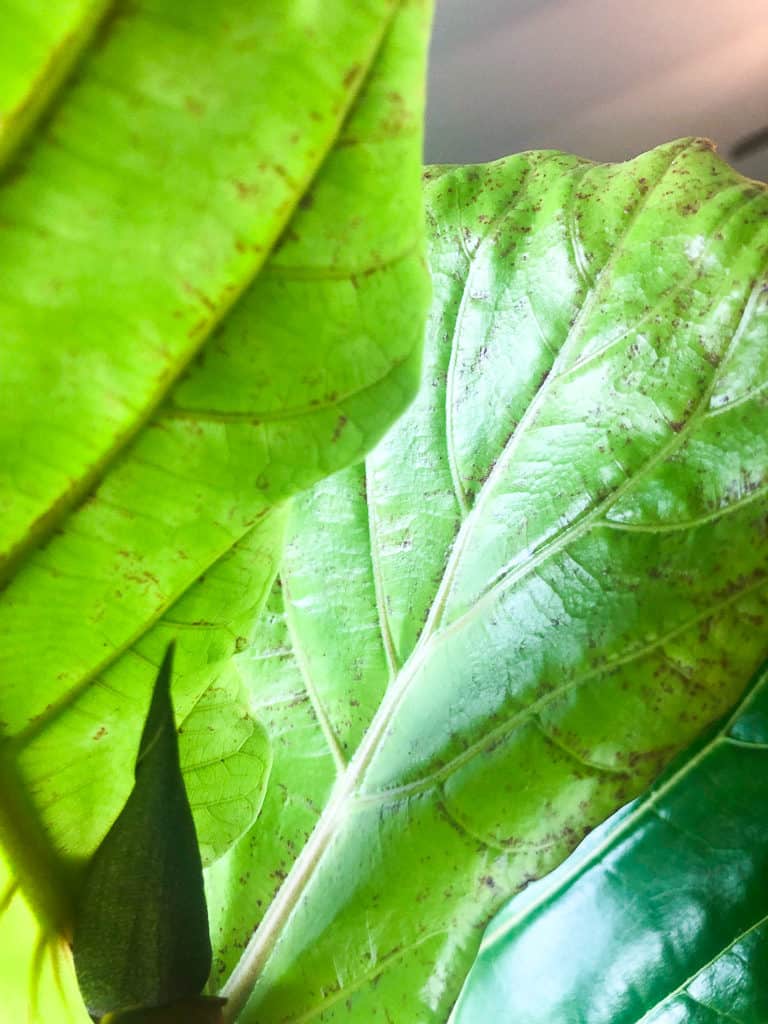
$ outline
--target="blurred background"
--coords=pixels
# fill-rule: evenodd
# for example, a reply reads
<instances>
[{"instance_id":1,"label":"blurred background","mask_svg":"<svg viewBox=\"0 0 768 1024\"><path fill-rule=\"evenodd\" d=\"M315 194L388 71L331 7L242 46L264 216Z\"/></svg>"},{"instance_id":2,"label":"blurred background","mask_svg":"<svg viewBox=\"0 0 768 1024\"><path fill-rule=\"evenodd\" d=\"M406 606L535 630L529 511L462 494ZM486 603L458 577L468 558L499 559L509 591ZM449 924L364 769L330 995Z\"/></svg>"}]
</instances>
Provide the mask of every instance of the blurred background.
<instances>
[{"instance_id":1,"label":"blurred background","mask_svg":"<svg viewBox=\"0 0 768 1024\"><path fill-rule=\"evenodd\" d=\"M530 148L558 148L598 160L622 160L677 136L704 135L715 141L721 154L746 175L768 181L768 2L762 0L534 0L437 0L429 89L426 162L478 162Z\"/></svg>"}]
</instances>

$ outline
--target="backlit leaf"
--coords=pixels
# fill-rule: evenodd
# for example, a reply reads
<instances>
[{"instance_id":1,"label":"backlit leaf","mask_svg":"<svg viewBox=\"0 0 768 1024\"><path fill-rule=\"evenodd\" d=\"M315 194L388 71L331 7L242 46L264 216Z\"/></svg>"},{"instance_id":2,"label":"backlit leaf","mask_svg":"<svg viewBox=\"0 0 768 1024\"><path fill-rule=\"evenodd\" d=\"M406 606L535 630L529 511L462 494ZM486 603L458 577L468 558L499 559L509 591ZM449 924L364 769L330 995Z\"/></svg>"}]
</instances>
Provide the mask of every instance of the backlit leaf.
<instances>
[{"instance_id":1,"label":"backlit leaf","mask_svg":"<svg viewBox=\"0 0 768 1024\"><path fill-rule=\"evenodd\" d=\"M683 139L622 165L600 165L555 153L526 154L483 167L440 169L427 175L434 296L421 391L415 403L364 463L322 482L295 502L281 584L250 660L253 704L273 740L274 766L259 825L208 872L216 971L226 984L228 1020L245 1001L244 1024L389 1020L411 1024L444 1024L490 918L511 893L557 866L588 830L645 788L676 753L734 704L768 650L763 621L768 600L768 339L768 190L731 172L706 143Z\"/></svg>"},{"instance_id":2,"label":"backlit leaf","mask_svg":"<svg viewBox=\"0 0 768 1024\"><path fill-rule=\"evenodd\" d=\"M26 892L46 926L66 933L77 876L112 824L132 785L132 761L157 668L170 638L178 643L174 699L182 721L182 760L189 767L206 858L216 857L251 824L262 799L259 777L244 780L243 759L265 746L263 732L244 705L232 659L246 648L275 571L282 540L283 498L364 454L411 396L416 385L428 284L422 249L420 150L428 8L420 0L317 4L140 0L110 4L67 1L52 15L45 5L19 0L0 10L0 41L17 55L0 76L0 147L7 167L0 180L0 578L0 834ZM231 724L212 746L199 723L224 692Z\"/></svg>"}]
</instances>

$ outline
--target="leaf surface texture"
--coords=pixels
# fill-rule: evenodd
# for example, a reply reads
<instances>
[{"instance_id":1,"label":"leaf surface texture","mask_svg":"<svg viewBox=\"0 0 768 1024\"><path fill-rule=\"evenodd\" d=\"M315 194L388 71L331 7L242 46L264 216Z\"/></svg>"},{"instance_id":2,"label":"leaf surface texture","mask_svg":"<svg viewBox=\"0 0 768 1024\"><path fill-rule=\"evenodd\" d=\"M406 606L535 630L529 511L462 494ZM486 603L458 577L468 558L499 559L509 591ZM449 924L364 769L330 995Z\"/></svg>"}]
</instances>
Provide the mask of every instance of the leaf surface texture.
<instances>
[{"instance_id":1,"label":"leaf surface texture","mask_svg":"<svg viewBox=\"0 0 768 1024\"><path fill-rule=\"evenodd\" d=\"M764 671L736 713L723 726L681 758L655 788L600 828L560 869L512 901L492 925L451 1021L470 1024L487 1019L553 1024L708 1024L718 1021L758 1024L768 1018L768 990L764 968L768 951L768 832L765 819L768 737L768 676Z\"/></svg>"},{"instance_id":2,"label":"leaf surface texture","mask_svg":"<svg viewBox=\"0 0 768 1024\"><path fill-rule=\"evenodd\" d=\"M429 6L419 0L327 4L277 3L65 0L53 13L37 3L14 0L0 11L0 49L16 50L0 75L0 507L0 840L44 928L66 933L78 876L125 801L154 676L169 640L177 640L175 697L182 755L205 862L220 856L251 825L261 806L271 757L265 729L249 711L234 657L247 647L280 559L286 497L365 454L415 391L429 285L423 251L421 128Z\"/></svg>"},{"instance_id":3,"label":"leaf surface texture","mask_svg":"<svg viewBox=\"0 0 768 1024\"><path fill-rule=\"evenodd\" d=\"M734 704L767 651L761 622L768 600L766 338L767 190L734 174L703 142L682 139L622 165L598 165L557 153L529 153L483 167L434 169L426 183L434 298L420 392L412 406L363 464L329 478L294 502L281 576L258 642L248 656L252 706L271 736L275 759L260 824L209 870L215 953L222 983L240 960L227 987L230 1019L245 999L244 1024L387 1020L444 1024L488 922L508 895L555 867L591 828L644 789L676 753Z\"/></svg>"}]
</instances>

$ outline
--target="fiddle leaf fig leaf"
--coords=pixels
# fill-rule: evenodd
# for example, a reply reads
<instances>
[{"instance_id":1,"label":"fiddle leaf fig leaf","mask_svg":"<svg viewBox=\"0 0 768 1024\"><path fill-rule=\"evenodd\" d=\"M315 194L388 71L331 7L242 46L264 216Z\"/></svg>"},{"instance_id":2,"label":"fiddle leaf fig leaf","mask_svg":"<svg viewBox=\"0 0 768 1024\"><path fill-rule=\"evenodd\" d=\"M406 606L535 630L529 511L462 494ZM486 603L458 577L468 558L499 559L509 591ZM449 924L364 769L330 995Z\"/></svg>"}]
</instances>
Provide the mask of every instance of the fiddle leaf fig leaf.
<instances>
[{"instance_id":1,"label":"fiddle leaf fig leaf","mask_svg":"<svg viewBox=\"0 0 768 1024\"><path fill-rule=\"evenodd\" d=\"M0 9L0 52L17 49L0 73L0 332L3 342L0 382L0 837L27 899L48 932L67 936L80 875L117 816L131 789L133 760L153 682L170 638L177 638L174 690L181 749L206 861L219 857L259 814L270 756L266 733L245 704L236 668L275 576L283 538L284 499L365 454L414 394L430 285L425 264L421 179L423 81L430 9L423 0L265 4L168 0L66 0L53 11L27 0ZM215 713L222 732L208 734Z\"/></svg>"},{"instance_id":2,"label":"fiddle leaf fig leaf","mask_svg":"<svg viewBox=\"0 0 768 1024\"><path fill-rule=\"evenodd\" d=\"M156 1008L201 994L211 968L211 950L201 857L182 773L170 690L174 646L169 647L158 674L136 759L134 787L124 807L94 855L77 899L73 945L74 962L82 995L91 1015L98 1019L123 1007Z\"/></svg>"},{"instance_id":3,"label":"fiddle leaf fig leaf","mask_svg":"<svg viewBox=\"0 0 768 1024\"><path fill-rule=\"evenodd\" d=\"M586 832L647 787L672 758L733 705L768 648L760 623L768 605L768 290L768 191L730 171L703 141L682 140L615 167L554 153L528 153L484 167L431 169L425 183L434 297L423 366L420 353L428 294L419 172L427 0L259 4L194 0L66 0L52 17L30 0L0 10L0 55L21 27L24 39L0 75L0 333L4 339L0 388L0 832L3 878L0 913L40 939L26 960L41 1001L7 1000L17 1015L83 1023L66 947L71 931L90 1007L117 1022L232 1024L446 1023L486 925L510 895L562 862ZM155 821L168 803L197 854L170 877L150 867L183 856ZM165 721L133 772L149 702ZM152 934L138 953L113 928L121 915ZM176 639L172 715L168 662L155 683L171 640ZM213 952L211 989L227 1001L200 996ZM0 928L0 960L15 941ZM212 931L204 923L203 870ZM136 864L125 852L144 836Z\"/></svg>"},{"instance_id":4,"label":"fiddle leaf fig leaf","mask_svg":"<svg viewBox=\"0 0 768 1024\"><path fill-rule=\"evenodd\" d=\"M434 297L419 397L363 464L343 471L294 500L279 585L242 670L273 747L274 764L259 824L207 871L216 978L226 996L225 1019L249 1024L388 1020L445 1024L488 921L511 894L559 864L589 830L647 787L671 758L735 703L768 650L765 632L755 627L768 611L768 340L768 190L733 173L704 142L682 139L621 165L599 165L558 153L529 153L485 166L430 170L426 187Z\"/></svg>"},{"instance_id":5,"label":"fiddle leaf fig leaf","mask_svg":"<svg viewBox=\"0 0 768 1024\"><path fill-rule=\"evenodd\" d=\"M71 855L84 849L95 849L125 803L132 788L136 748L158 670L170 642L175 640L174 697L180 734L181 761L191 780L189 786L205 861L209 863L252 824L260 806L270 760L269 741L260 723L251 715L236 667L237 658L247 646L257 617L273 581L284 530L284 509L276 509L261 520L249 533L200 577L136 643L73 701L65 700L6 746L7 759L0 762L7 783L0 797L0 826L5 847L13 853L14 870L27 893L37 894L36 908L49 931L68 932L72 895L83 863ZM222 728L212 735L209 728L213 706L218 705ZM40 809L44 820L61 828L58 846L55 833L41 824ZM248 759L248 778L243 775L243 757Z\"/></svg>"},{"instance_id":6,"label":"fiddle leaf fig leaf","mask_svg":"<svg viewBox=\"0 0 768 1024\"><path fill-rule=\"evenodd\" d=\"M490 927L452 1019L455 1024L472 1024L493 1018L503 1006L502 1020L540 1024L695 1024L718 1020L754 1024L768 1019L768 989L764 980L768 946L768 824L765 813L768 794L768 672L763 672L737 711L723 725L681 757L655 787L604 825L558 870L510 902Z\"/></svg>"},{"instance_id":7,"label":"fiddle leaf fig leaf","mask_svg":"<svg viewBox=\"0 0 768 1024\"><path fill-rule=\"evenodd\" d=\"M91 38L96 27L109 8L110 0L60 0L42 12L33 0L17 0L3 11L3 32L0 36L0 167L3 166L43 111Z\"/></svg>"}]
</instances>

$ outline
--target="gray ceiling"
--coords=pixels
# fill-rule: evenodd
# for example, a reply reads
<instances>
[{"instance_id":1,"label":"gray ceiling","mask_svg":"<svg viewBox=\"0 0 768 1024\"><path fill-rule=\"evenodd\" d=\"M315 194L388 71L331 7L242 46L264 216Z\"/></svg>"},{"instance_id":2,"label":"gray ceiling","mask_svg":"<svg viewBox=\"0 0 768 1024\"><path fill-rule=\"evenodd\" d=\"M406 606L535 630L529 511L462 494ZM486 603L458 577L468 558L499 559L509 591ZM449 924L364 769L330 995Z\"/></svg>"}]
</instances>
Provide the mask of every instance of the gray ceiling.
<instances>
[{"instance_id":1,"label":"gray ceiling","mask_svg":"<svg viewBox=\"0 0 768 1024\"><path fill-rule=\"evenodd\" d=\"M429 162L477 162L529 148L559 148L600 160L623 159L663 141L686 135L705 135L715 140L721 152L747 174L768 179L768 145L745 158L733 160L732 148L741 138L768 126L768 2L763 0L462 0L437 0L429 86L426 157Z\"/></svg>"}]
</instances>

